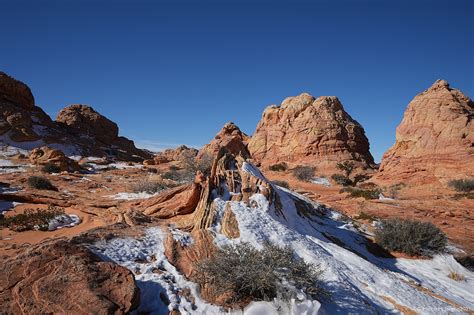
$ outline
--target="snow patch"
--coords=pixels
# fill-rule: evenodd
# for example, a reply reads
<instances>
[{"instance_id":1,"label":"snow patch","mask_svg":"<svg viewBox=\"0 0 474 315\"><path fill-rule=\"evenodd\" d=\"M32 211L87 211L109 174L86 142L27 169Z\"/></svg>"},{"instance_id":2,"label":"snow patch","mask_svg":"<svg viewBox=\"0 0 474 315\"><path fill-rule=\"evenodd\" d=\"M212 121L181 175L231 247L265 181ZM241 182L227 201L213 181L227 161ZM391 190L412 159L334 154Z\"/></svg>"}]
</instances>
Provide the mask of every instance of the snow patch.
<instances>
[{"instance_id":1,"label":"snow patch","mask_svg":"<svg viewBox=\"0 0 474 315\"><path fill-rule=\"evenodd\" d=\"M159 194L157 193L152 194L145 192L133 193L121 192L114 195L112 195L106 196L112 199L119 200L130 200L143 199L147 199L155 196Z\"/></svg>"},{"instance_id":2,"label":"snow patch","mask_svg":"<svg viewBox=\"0 0 474 315\"><path fill-rule=\"evenodd\" d=\"M331 185L329 179L325 177L316 177L311 180L311 183L324 186L326 187L330 187Z\"/></svg>"},{"instance_id":3,"label":"snow patch","mask_svg":"<svg viewBox=\"0 0 474 315\"><path fill-rule=\"evenodd\" d=\"M78 225L81 221L81 220L78 215L72 214L64 214L66 215L61 215L57 216L51 220L49 221L48 230L52 231L64 228L72 227Z\"/></svg>"}]
</instances>

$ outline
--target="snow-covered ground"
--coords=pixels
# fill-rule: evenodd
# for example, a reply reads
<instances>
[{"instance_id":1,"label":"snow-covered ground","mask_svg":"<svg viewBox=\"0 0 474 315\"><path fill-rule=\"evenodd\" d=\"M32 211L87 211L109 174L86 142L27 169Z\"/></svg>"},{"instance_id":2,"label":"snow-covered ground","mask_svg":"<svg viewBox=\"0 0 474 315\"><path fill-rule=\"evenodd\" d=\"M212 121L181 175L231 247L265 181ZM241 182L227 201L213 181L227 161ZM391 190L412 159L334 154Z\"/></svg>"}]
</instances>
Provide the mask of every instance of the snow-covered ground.
<instances>
[{"instance_id":1,"label":"snow-covered ground","mask_svg":"<svg viewBox=\"0 0 474 315\"><path fill-rule=\"evenodd\" d=\"M119 192L119 193L113 195L109 195L108 197L116 200L128 200L145 199L158 195L158 193L151 194L146 192L132 193L123 192Z\"/></svg>"},{"instance_id":2,"label":"snow-covered ground","mask_svg":"<svg viewBox=\"0 0 474 315\"><path fill-rule=\"evenodd\" d=\"M52 231L64 228L71 227L78 225L81 222L80 217L74 214L63 214L65 215L61 215L57 216L51 220L49 222L48 231Z\"/></svg>"},{"instance_id":3,"label":"snow-covered ground","mask_svg":"<svg viewBox=\"0 0 474 315\"><path fill-rule=\"evenodd\" d=\"M329 179L325 177L316 177L311 180L312 183L328 187L332 186L331 185Z\"/></svg>"},{"instance_id":4,"label":"snow-covered ground","mask_svg":"<svg viewBox=\"0 0 474 315\"><path fill-rule=\"evenodd\" d=\"M394 259L382 258L372 255L365 246L365 237L349 220L339 220L340 214L326 208L325 213L308 217L300 217L294 204L295 197L319 207L316 203L288 190L274 186L283 206L283 212L279 215L262 194L256 194L251 197L252 208L243 202L227 201L220 197L214 199L217 221L210 229L215 236L216 246L246 241L259 248L265 240L284 246L290 245L297 255L309 263L318 264L323 271L323 287L330 292L330 297L323 297L318 301L305 300L284 302L280 301L251 303L243 314L350 314L386 314L401 313L405 308L420 314L451 314L470 313L474 308L474 274L457 263L451 255L438 255L431 259ZM114 261L132 270L142 291L141 304L137 312L149 312L153 314L165 314L172 309L179 309L182 314L221 314L223 310L200 299L196 284L188 281L169 263L164 255L163 243L168 232L186 244L193 244L187 232L165 231L158 228L149 228L142 239L115 239L95 244L93 249L103 257ZM237 219L240 237L236 239L230 239L219 233L221 227L217 224L229 203ZM260 171L244 162L243 170L266 181ZM447 276L452 270L464 276L464 281L455 281ZM188 289L195 300L194 304L178 293ZM166 294L171 303L167 306L160 298L160 293Z\"/></svg>"}]
</instances>

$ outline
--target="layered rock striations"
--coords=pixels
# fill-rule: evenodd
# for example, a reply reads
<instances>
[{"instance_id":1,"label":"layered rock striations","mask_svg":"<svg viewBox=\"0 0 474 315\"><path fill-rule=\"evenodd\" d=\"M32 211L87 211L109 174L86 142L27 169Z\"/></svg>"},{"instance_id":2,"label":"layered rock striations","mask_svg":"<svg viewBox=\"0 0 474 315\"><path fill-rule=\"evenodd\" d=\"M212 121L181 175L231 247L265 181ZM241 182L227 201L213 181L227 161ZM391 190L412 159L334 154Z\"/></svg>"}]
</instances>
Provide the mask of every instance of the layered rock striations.
<instances>
[{"instance_id":1,"label":"layered rock striations","mask_svg":"<svg viewBox=\"0 0 474 315\"><path fill-rule=\"evenodd\" d=\"M203 147L199 152L198 157L199 157L205 154L210 154L214 156L219 152L220 148L224 147L231 153L235 155L241 155L246 158L251 157L247 147L250 137L241 131L233 122L228 122L230 123L225 124L221 130L217 134L214 139Z\"/></svg>"},{"instance_id":2,"label":"layered rock striations","mask_svg":"<svg viewBox=\"0 0 474 315\"><path fill-rule=\"evenodd\" d=\"M369 142L366 136L363 127L346 112L338 98L333 96L322 96L316 99L305 92L298 96L286 98L280 106L273 105L266 108L253 136L248 144L248 148L253 158L265 165L280 162L286 162L292 164L304 164L318 167L323 173L326 169L334 170L337 163L344 161L354 161L358 167L373 167L374 161L369 149Z\"/></svg>"},{"instance_id":3,"label":"layered rock striations","mask_svg":"<svg viewBox=\"0 0 474 315\"><path fill-rule=\"evenodd\" d=\"M474 176L474 102L460 91L449 86L448 82L439 79L429 88L415 97L409 104L404 114L404 118L397 128L396 135L396 142L383 156L379 172L375 178L381 180L420 183L444 183L451 179L470 177Z\"/></svg>"}]
</instances>

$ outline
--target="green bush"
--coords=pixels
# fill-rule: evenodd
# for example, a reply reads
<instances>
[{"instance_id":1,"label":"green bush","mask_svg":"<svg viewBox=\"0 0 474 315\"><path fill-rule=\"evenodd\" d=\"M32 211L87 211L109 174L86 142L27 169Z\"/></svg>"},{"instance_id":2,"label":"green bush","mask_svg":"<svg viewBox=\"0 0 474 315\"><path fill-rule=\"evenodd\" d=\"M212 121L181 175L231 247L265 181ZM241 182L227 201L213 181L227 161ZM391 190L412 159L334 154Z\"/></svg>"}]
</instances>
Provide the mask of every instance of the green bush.
<instances>
[{"instance_id":1,"label":"green bush","mask_svg":"<svg viewBox=\"0 0 474 315\"><path fill-rule=\"evenodd\" d=\"M290 187L288 182L283 180L275 180L271 182L276 185L284 188L289 189Z\"/></svg>"},{"instance_id":2,"label":"green bush","mask_svg":"<svg viewBox=\"0 0 474 315\"><path fill-rule=\"evenodd\" d=\"M463 192L468 193L474 190L474 179L460 179L456 180L452 180L447 184L454 189L459 192Z\"/></svg>"},{"instance_id":3,"label":"green bush","mask_svg":"<svg viewBox=\"0 0 474 315\"><path fill-rule=\"evenodd\" d=\"M302 181L310 181L314 178L315 174L315 169L314 167L306 166L297 166L292 170L293 176Z\"/></svg>"},{"instance_id":4,"label":"green bush","mask_svg":"<svg viewBox=\"0 0 474 315\"><path fill-rule=\"evenodd\" d=\"M338 184L344 186L350 186L353 184L352 180L345 176L341 174L333 174L331 177L332 180Z\"/></svg>"},{"instance_id":5,"label":"green bush","mask_svg":"<svg viewBox=\"0 0 474 315\"><path fill-rule=\"evenodd\" d=\"M52 190L57 191L57 189L47 178L39 176L30 176L28 179L28 184L33 188L43 190Z\"/></svg>"},{"instance_id":6,"label":"green bush","mask_svg":"<svg viewBox=\"0 0 474 315\"><path fill-rule=\"evenodd\" d=\"M49 162L42 166L42 171L46 173L57 173L61 172L61 171L60 167L53 163Z\"/></svg>"},{"instance_id":7,"label":"green bush","mask_svg":"<svg viewBox=\"0 0 474 315\"><path fill-rule=\"evenodd\" d=\"M379 199L379 198L381 191L380 189L367 189L367 190L350 187L345 187L347 188L343 188L340 192L342 193L346 192L350 194L350 197L354 198L363 197L363 198L368 200Z\"/></svg>"},{"instance_id":8,"label":"green bush","mask_svg":"<svg viewBox=\"0 0 474 315\"><path fill-rule=\"evenodd\" d=\"M346 177L350 177L350 176L353 171L355 167L354 163L351 161L343 161L345 162L337 163L336 166L337 168L344 172Z\"/></svg>"},{"instance_id":9,"label":"green bush","mask_svg":"<svg viewBox=\"0 0 474 315\"><path fill-rule=\"evenodd\" d=\"M0 227L6 227L14 231L19 232L29 230L33 230L37 229L43 231L48 230L49 222L54 218L60 215L64 215L64 210L50 206L47 210L41 209L26 209L24 213L20 213L10 217L0 217Z\"/></svg>"},{"instance_id":10,"label":"green bush","mask_svg":"<svg viewBox=\"0 0 474 315\"><path fill-rule=\"evenodd\" d=\"M230 292L234 302L239 302L251 300L265 300L269 301L278 296L285 298L292 298L302 291L312 298L322 293L320 286L321 271L318 266L306 263L303 259L296 257L290 247L281 248L266 241L261 251L256 249L248 243L242 243L221 248L211 257L197 263L197 281L201 284L212 283L218 294Z\"/></svg>"},{"instance_id":11,"label":"green bush","mask_svg":"<svg viewBox=\"0 0 474 315\"><path fill-rule=\"evenodd\" d=\"M286 171L288 168L287 164L285 162L281 162L281 163L274 164L269 166L269 170L272 171L279 172Z\"/></svg>"},{"instance_id":12,"label":"green bush","mask_svg":"<svg viewBox=\"0 0 474 315\"><path fill-rule=\"evenodd\" d=\"M375 229L375 242L387 250L405 253L412 256L419 255L430 256L436 253L443 252L447 244L447 236L437 227L433 223L395 218L393 219L382 220Z\"/></svg>"}]
</instances>

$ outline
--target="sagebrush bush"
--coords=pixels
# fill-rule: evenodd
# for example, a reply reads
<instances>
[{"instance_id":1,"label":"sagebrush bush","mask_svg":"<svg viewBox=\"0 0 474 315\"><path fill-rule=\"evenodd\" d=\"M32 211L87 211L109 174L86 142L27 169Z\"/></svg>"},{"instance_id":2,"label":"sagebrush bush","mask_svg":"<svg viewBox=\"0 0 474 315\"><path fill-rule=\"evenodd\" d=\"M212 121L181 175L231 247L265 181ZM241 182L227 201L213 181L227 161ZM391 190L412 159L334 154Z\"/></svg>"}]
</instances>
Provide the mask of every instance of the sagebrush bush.
<instances>
[{"instance_id":1,"label":"sagebrush bush","mask_svg":"<svg viewBox=\"0 0 474 315\"><path fill-rule=\"evenodd\" d=\"M43 190L52 190L57 191L57 189L47 178L39 176L30 176L28 179L28 184L33 188Z\"/></svg>"},{"instance_id":2,"label":"sagebrush bush","mask_svg":"<svg viewBox=\"0 0 474 315\"><path fill-rule=\"evenodd\" d=\"M436 253L443 252L447 244L447 236L437 227L433 223L396 218L383 220L378 224L375 230L375 240L377 244L390 251L402 252L412 256L419 255L430 256Z\"/></svg>"},{"instance_id":3,"label":"sagebrush bush","mask_svg":"<svg viewBox=\"0 0 474 315\"><path fill-rule=\"evenodd\" d=\"M49 162L45 164L44 164L42 168L42 171L46 173L59 173L61 171L60 167L53 163Z\"/></svg>"},{"instance_id":4,"label":"sagebrush bush","mask_svg":"<svg viewBox=\"0 0 474 315\"><path fill-rule=\"evenodd\" d=\"M152 194L163 190L167 187L163 183L155 180L152 180L148 178L138 180L130 185L130 190L135 193L144 192L145 192Z\"/></svg>"},{"instance_id":5,"label":"sagebrush bush","mask_svg":"<svg viewBox=\"0 0 474 315\"><path fill-rule=\"evenodd\" d=\"M179 160L183 169L183 173L188 173L188 177L194 178L195 173L198 171L202 172L205 175L210 175L212 164L214 157L213 155L207 152L203 154L198 158L193 152L189 151L185 151L179 156Z\"/></svg>"},{"instance_id":6,"label":"sagebrush bush","mask_svg":"<svg viewBox=\"0 0 474 315\"><path fill-rule=\"evenodd\" d=\"M287 170L288 168L287 164L285 162L281 162L281 163L274 164L269 166L269 170L277 172L282 172Z\"/></svg>"},{"instance_id":7,"label":"sagebrush bush","mask_svg":"<svg viewBox=\"0 0 474 315\"><path fill-rule=\"evenodd\" d=\"M292 170L293 176L302 181L310 181L314 178L315 174L315 168L310 166L297 166Z\"/></svg>"},{"instance_id":8,"label":"sagebrush bush","mask_svg":"<svg viewBox=\"0 0 474 315\"><path fill-rule=\"evenodd\" d=\"M213 256L197 263L197 281L201 284L212 283L218 294L230 292L234 302L250 300L271 300L278 296L285 298L294 298L298 293L303 292L309 297L314 298L323 292L320 286L322 272L318 266L306 263L303 259L296 257L290 247L282 247L266 242L261 250L256 249L248 243L242 243L235 245L225 246L217 251Z\"/></svg>"},{"instance_id":9,"label":"sagebrush bush","mask_svg":"<svg viewBox=\"0 0 474 315\"><path fill-rule=\"evenodd\" d=\"M368 200L379 199L380 194L381 190L377 188L375 189L362 189L350 187L348 187L341 189L340 193L348 192L352 198L356 198L361 197Z\"/></svg>"},{"instance_id":10,"label":"sagebrush bush","mask_svg":"<svg viewBox=\"0 0 474 315\"><path fill-rule=\"evenodd\" d=\"M332 180L338 184L344 186L349 186L353 184L352 180L348 178L348 177L341 174L333 174L331 177Z\"/></svg>"},{"instance_id":11,"label":"sagebrush bush","mask_svg":"<svg viewBox=\"0 0 474 315\"><path fill-rule=\"evenodd\" d=\"M474 179L460 179L456 180L452 180L447 184L454 189L459 192L463 192L468 193L474 190Z\"/></svg>"},{"instance_id":12,"label":"sagebrush bush","mask_svg":"<svg viewBox=\"0 0 474 315\"><path fill-rule=\"evenodd\" d=\"M337 163L336 166L337 168L344 172L346 177L350 177L350 176L353 171L355 167L354 163L351 161L343 161L345 162Z\"/></svg>"},{"instance_id":13,"label":"sagebrush bush","mask_svg":"<svg viewBox=\"0 0 474 315\"><path fill-rule=\"evenodd\" d=\"M284 188L289 189L290 187L288 182L283 180L275 180L271 182L276 185Z\"/></svg>"},{"instance_id":14,"label":"sagebrush bush","mask_svg":"<svg viewBox=\"0 0 474 315\"><path fill-rule=\"evenodd\" d=\"M18 232L29 230L33 230L37 229L43 231L48 230L49 222L54 218L60 215L64 215L64 211L62 209L50 206L47 210L41 209L27 209L23 212L10 217L0 217L0 226L5 227Z\"/></svg>"}]
</instances>

